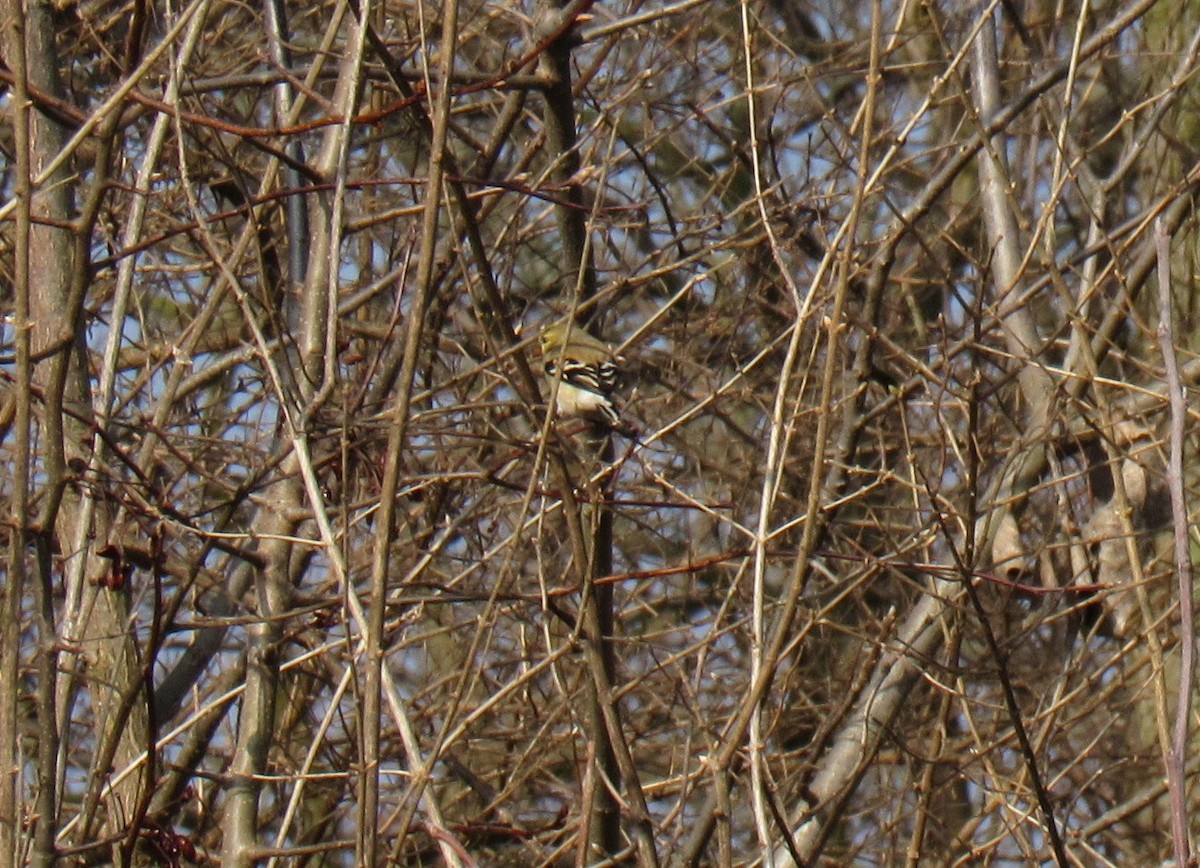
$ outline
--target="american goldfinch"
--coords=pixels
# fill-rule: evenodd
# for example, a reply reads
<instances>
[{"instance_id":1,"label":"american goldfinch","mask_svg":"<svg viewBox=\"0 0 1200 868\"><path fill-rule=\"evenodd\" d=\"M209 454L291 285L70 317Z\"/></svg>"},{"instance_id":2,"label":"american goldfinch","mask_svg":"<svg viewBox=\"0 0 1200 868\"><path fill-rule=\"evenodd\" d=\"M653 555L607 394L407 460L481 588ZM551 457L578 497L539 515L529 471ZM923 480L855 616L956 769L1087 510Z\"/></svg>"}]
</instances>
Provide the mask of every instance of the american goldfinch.
<instances>
[{"instance_id":1,"label":"american goldfinch","mask_svg":"<svg viewBox=\"0 0 1200 868\"><path fill-rule=\"evenodd\" d=\"M566 322L549 325L541 334L540 343L545 374L552 383L561 376L557 389L555 410L557 415L568 417L579 417L603 424L610 429L621 431L629 430L629 426L622 421L613 397L619 378L618 362L608 347L585 332L582 327Z\"/></svg>"}]
</instances>

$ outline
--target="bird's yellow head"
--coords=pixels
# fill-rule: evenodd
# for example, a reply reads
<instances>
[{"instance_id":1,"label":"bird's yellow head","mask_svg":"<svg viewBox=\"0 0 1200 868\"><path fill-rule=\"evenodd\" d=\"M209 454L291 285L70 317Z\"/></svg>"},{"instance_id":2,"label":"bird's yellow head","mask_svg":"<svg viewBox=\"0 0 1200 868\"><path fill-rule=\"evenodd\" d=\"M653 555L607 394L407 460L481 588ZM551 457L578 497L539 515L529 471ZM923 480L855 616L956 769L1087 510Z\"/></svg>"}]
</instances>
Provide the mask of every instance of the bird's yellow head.
<instances>
[{"instance_id":1,"label":"bird's yellow head","mask_svg":"<svg viewBox=\"0 0 1200 868\"><path fill-rule=\"evenodd\" d=\"M546 327L542 332L540 338L540 347L542 354L546 355L562 348L570 335L578 335L579 331L578 327L572 328L568 323L556 322Z\"/></svg>"},{"instance_id":2,"label":"bird's yellow head","mask_svg":"<svg viewBox=\"0 0 1200 868\"><path fill-rule=\"evenodd\" d=\"M611 348L590 335L583 327L569 321L552 323L541 334L540 343L542 356L548 360L564 354L573 361L593 365L614 361Z\"/></svg>"}]
</instances>

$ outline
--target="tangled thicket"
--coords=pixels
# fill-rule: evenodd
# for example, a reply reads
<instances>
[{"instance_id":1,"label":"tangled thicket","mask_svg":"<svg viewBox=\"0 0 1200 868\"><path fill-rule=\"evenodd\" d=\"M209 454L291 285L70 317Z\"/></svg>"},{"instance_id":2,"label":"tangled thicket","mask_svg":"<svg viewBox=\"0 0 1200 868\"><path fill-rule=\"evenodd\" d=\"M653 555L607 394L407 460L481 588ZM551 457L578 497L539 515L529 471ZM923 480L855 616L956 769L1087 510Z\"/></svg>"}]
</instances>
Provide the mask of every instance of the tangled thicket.
<instances>
[{"instance_id":1,"label":"tangled thicket","mask_svg":"<svg viewBox=\"0 0 1200 868\"><path fill-rule=\"evenodd\" d=\"M0 841L17 860L186 864L207 854L225 864L592 864L627 855L639 864L900 864L1156 863L1173 853L1165 770L1179 691L1180 623L1169 492L1167 384L1158 331L1172 320L1184 385L1200 375L1191 353L1196 257L1198 12L1179 0L1046 4L776 2L643 4L463 3L134 3L8 4L4 48L4 491L7 502L0 766L20 771L0 796ZM569 420L547 421L536 332L571 316L624 358L623 407L639 433L604 444ZM1169 270L1171 309L1159 303L1155 268Z\"/></svg>"}]
</instances>

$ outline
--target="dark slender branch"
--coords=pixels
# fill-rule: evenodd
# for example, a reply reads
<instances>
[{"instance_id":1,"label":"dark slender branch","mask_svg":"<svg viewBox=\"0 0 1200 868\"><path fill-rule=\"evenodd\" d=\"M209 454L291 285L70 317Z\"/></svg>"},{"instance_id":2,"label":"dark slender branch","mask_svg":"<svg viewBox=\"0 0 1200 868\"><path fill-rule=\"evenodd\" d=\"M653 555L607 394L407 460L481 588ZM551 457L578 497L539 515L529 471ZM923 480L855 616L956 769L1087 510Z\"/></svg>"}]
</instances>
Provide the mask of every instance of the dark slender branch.
<instances>
[{"instance_id":1,"label":"dark slender branch","mask_svg":"<svg viewBox=\"0 0 1200 868\"><path fill-rule=\"evenodd\" d=\"M4 39L17 73L8 106L14 127L15 167L12 183L16 203L13 259L14 313L17 327L14 331L16 372L13 394L16 433L13 454L10 511L5 520L11 526L3 596L5 611L11 615L0 620L0 769L0 859L17 865L21 830L20 785L21 775L18 748L21 641L20 619L12 615L21 611L27 580L26 555L32 446L30 386L32 379L30 320L31 172L29 97L26 71L25 20L16 3L10 4L6 15Z\"/></svg>"},{"instance_id":2,"label":"dark slender branch","mask_svg":"<svg viewBox=\"0 0 1200 868\"><path fill-rule=\"evenodd\" d=\"M286 229L288 241L289 280L293 286L301 285L305 280L309 248L309 229L307 203L303 192L305 181L299 168L305 161L303 145L299 137L289 137L284 146L289 161L281 168L286 186L301 193L285 198ZM279 68L288 68L291 62L287 46L289 35L284 0L266 0L264 17L267 25L268 45L272 60ZM286 123L292 107L292 89L289 79L281 78L273 87L277 123Z\"/></svg>"},{"instance_id":3,"label":"dark slender branch","mask_svg":"<svg viewBox=\"0 0 1200 868\"><path fill-rule=\"evenodd\" d=\"M951 554L960 572L963 587L979 624L990 654L996 666L996 676L1004 697L1006 709L1037 801L1043 816L1047 836L1060 868L1070 865L1058 828L1052 804L1043 780L1036 754L1029 739L1009 671L1008 656L1000 646L972 576L972 567L979 555L975 530L979 523L980 469L983 457L979 453L980 433L978 413L980 399L978 395L979 381L978 375L971 385L973 393L968 403L967 491L969 496L965 524L968 529L961 552L958 546L950 546ZM940 510L935 510L934 514L948 540L955 536ZM980 310L975 315L977 340L982 338L979 328L982 318ZM932 504L937 502L936 494L927 483L927 494Z\"/></svg>"}]
</instances>

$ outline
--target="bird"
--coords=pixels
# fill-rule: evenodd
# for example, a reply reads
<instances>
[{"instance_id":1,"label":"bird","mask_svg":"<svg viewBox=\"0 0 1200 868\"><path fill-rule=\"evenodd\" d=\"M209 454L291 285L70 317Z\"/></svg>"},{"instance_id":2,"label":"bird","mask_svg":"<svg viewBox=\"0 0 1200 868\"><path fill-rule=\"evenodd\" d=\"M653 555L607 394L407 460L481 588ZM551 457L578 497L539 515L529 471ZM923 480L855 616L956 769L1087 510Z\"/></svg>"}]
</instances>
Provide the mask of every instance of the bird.
<instances>
[{"instance_id":1,"label":"bird","mask_svg":"<svg viewBox=\"0 0 1200 868\"><path fill-rule=\"evenodd\" d=\"M620 379L619 360L606 345L590 335L580 326L567 321L554 323L542 330L540 342L544 371L551 384L558 381L554 413L559 416L581 418L622 433L632 429L622 418L613 396Z\"/></svg>"}]
</instances>

